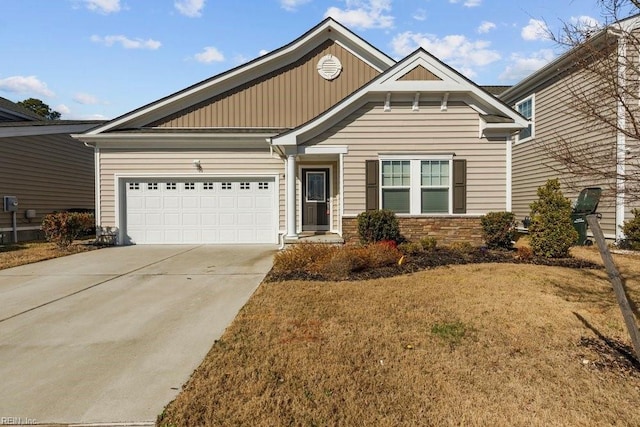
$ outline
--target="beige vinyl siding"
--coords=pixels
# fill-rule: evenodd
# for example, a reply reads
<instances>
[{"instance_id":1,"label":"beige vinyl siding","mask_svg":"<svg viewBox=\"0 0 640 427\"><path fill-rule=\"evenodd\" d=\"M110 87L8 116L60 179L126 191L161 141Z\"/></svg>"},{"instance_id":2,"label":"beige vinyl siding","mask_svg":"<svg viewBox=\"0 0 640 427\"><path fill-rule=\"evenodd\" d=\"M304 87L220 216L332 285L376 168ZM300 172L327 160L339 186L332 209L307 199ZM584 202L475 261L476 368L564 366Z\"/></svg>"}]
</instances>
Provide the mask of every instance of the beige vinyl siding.
<instances>
[{"instance_id":1,"label":"beige vinyl siding","mask_svg":"<svg viewBox=\"0 0 640 427\"><path fill-rule=\"evenodd\" d=\"M377 159L381 153L415 153L419 155L455 153L456 158L467 159L467 214L481 214L490 211L504 211L506 207L506 141L490 141L478 138L479 128L478 113L463 103L450 103L447 111L440 111L440 104L420 105L419 111L413 111L410 104L391 104L391 111L385 112L381 102L366 105L323 134L311 140L308 144L348 145L350 151L344 157L344 213L348 216L356 215L365 209L365 160Z\"/></svg>"},{"instance_id":2,"label":"beige vinyl siding","mask_svg":"<svg viewBox=\"0 0 640 427\"><path fill-rule=\"evenodd\" d=\"M519 221L530 214L530 203L537 199L537 188L545 184L548 179L559 178L566 196L573 200L577 197L578 191L570 189L592 186L600 186L605 190L598 211L603 214L601 224L606 235L615 235L615 193L606 189L611 186L606 182L584 179L579 180L572 176L566 168L548 155L547 144L558 144L562 141L570 141L574 150L588 149L592 157L603 163L609 163L615 171L615 134L609 129L597 128L595 123L576 117L571 107L572 99L571 90L581 90L577 85L589 85L588 80L576 75L553 82L535 93L535 133L533 139L513 145L513 211ZM610 110L615 113L615 106Z\"/></svg>"},{"instance_id":3,"label":"beige vinyl siding","mask_svg":"<svg viewBox=\"0 0 640 427\"><path fill-rule=\"evenodd\" d=\"M32 227L40 225L44 215L56 211L78 208L93 209L95 189L94 182L94 150L64 134L0 138L0 196L18 196L19 208L17 215L17 227ZM11 227L11 214L0 211L0 228ZM29 221L25 217L26 209L36 209L37 217Z\"/></svg>"},{"instance_id":4,"label":"beige vinyl siding","mask_svg":"<svg viewBox=\"0 0 640 427\"><path fill-rule=\"evenodd\" d=\"M293 128L317 116L377 76L379 72L335 42L327 41L301 59L278 70L250 82L242 86L175 114L151 125L162 127L219 127L241 128L245 127L268 128ZM325 80L317 72L318 61L324 56L329 54L333 55L341 61L343 69L340 75L332 81Z\"/></svg>"},{"instance_id":5,"label":"beige vinyl siding","mask_svg":"<svg viewBox=\"0 0 640 427\"><path fill-rule=\"evenodd\" d=\"M399 79L399 80L404 81L425 81L442 80L430 71L422 66L417 66Z\"/></svg>"},{"instance_id":6,"label":"beige vinyl siding","mask_svg":"<svg viewBox=\"0 0 640 427\"><path fill-rule=\"evenodd\" d=\"M104 227L109 226L116 226L116 216L115 175L154 175L160 177L169 175L176 176L184 175L191 176L198 174L197 178L204 178L208 175L215 175L220 176L225 174L236 175L244 174L256 175L265 174L272 175L279 174L279 229L284 230L285 181L282 177L284 170L284 162L280 159L271 155L268 149L262 150L239 149L235 150L180 150L176 149L158 150L114 149L102 149L100 153L101 207L101 216L99 224ZM192 163L194 159L200 160L203 171L199 174Z\"/></svg>"}]
</instances>

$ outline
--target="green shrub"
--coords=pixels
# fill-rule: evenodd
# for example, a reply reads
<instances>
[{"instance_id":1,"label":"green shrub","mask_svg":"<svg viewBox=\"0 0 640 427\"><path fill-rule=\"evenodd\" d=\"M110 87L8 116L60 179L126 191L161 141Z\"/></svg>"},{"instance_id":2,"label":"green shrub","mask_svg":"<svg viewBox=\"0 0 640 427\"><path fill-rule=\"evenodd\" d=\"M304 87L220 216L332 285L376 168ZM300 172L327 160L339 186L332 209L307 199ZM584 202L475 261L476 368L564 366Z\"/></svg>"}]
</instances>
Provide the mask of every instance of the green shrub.
<instances>
[{"instance_id":1,"label":"green shrub","mask_svg":"<svg viewBox=\"0 0 640 427\"><path fill-rule=\"evenodd\" d=\"M535 255L550 258L568 257L570 247L576 243L578 235L572 224L571 215L572 209L570 200L564 197L560 189L560 182L556 179L548 180L544 186L538 188L537 193L539 199L531 204L531 224L529 228L531 249Z\"/></svg>"},{"instance_id":2,"label":"green shrub","mask_svg":"<svg viewBox=\"0 0 640 427\"><path fill-rule=\"evenodd\" d=\"M623 231L625 237L621 243L621 247L627 249L636 250L640 250L640 209L633 209L632 212L634 218L625 221L621 227L622 233Z\"/></svg>"},{"instance_id":3,"label":"green shrub","mask_svg":"<svg viewBox=\"0 0 640 427\"><path fill-rule=\"evenodd\" d=\"M483 237L488 248L496 249L497 248L510 249L516 236L516 228L515 215L510 212L490 212L480 218L483 232Z\"/></svg>"},{"instance_id":4,"label":"green shrub","mask_svg":"<svg viewBox=\"0 0 640 427\"><path fill-rule=\"evenodd\" d=\"M398 248L403 254L410 255L416 255L434 251L437 245L437 240L432 237L426 237L421 239L417 242L405 242L399 245Z\"/></svg>"},{"instance_id":5,"label":"green shrub","mask_svg":"<svg viewBox=\"0 0 640 427\"><path fill-rule=\"evenodd\" d=\"M449 249L454 252L456 252L460 254L469 254L473 252L475 248L469 242L465 241L456 241L458 242L454 242L449 245Z\"/></svg>"},{"instance_id":6,"label":"green shrub","mask_svg":"<svg viewBox=\"0 0 640 427\"><path fill-rule=\"evenodd\" d=\"M41 226L47 240L54 243L61 249L67 249L75 239L86 233L94 227L95 223L93 214L86 213L59 212L46 215L44 218Z\"/></svg>"},{"instance_id":7,"label":"green shrub","mask_svg":"<svg viewBox=\"0 0 640 427\"><path fill-rule=\"evenodd\" d=\"M393 211L387 210L376 210L374 211L366 211L359 214L357 218L357 224L360 241L364 244L377 242L387 240L399 242L401 239L399 228L399 223Z\"/></svg>"}]
</instances>

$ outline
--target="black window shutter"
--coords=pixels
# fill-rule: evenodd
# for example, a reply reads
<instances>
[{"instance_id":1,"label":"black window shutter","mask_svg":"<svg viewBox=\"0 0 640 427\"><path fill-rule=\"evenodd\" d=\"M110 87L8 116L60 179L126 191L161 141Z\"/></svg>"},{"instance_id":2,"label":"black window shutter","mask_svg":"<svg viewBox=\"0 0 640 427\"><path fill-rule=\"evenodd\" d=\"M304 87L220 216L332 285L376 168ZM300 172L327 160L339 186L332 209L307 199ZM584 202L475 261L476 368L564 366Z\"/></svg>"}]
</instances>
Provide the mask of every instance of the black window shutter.
<instances>
[{"instance_id":1,"label":"black window shutter","mask_svg":"<svg viewBox=\"0 0 640 427\"><path fill-rule=\"evenodd\" d=\"M466 213L466 160L462 159L453 159L453 213Z\"/></svg>"},{"instance_id":2,"label":"black window shutter","mask_svg":"<svg viewBox=\"0 0 640 427\"><path fill-rule=\"evenodd\" d=\"M366 187L366 210L369 211L379 209L379 160L366 160L366 171L365 175Z\"/></svg>"}]
</instances>

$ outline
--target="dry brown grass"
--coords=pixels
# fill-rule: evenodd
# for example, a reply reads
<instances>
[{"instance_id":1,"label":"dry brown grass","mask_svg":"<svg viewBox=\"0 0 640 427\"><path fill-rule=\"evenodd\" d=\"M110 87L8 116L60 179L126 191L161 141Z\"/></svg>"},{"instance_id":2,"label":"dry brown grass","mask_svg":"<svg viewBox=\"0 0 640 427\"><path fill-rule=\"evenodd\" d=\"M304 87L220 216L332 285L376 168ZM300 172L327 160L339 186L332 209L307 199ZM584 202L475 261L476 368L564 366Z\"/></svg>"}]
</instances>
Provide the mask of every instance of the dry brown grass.
<instances>
[{"instance_id":1,"label":"dry brown grass","mask_svg":"<svg viewBox=\"0 0 640 427\"><path fill-rule=\"evenodd\" d=\"M23 243L0 246L0 270L27 264L69 255L90 250L96 249L97 247L84 244L87 242L77 242L71 245L68 250L59 249L54 243L44 242L27 242Z\"/></svg>"},{"instance_id":2,"label":"dry brown grass","mask_svg":"<svg viewBox=\"0 0 640 427\"><path fill-rule=\"evenodd\" d=\"M438 268L406 276L358 282L310 282L296 281L263 283L161 418L161 425L240 425L263 426L302 425L345 425L396 426L400 425L537 426L640 425L640 373L606 345L587 345L602 342L601 337L628 343L619 310L604 271L512 264L477 264ZM618 257L618 262L628 280L631 296L640 302L640 258ZM592 249L578 249L575 253L599 261L598 253Z\"/></svg>"}]
</instances>

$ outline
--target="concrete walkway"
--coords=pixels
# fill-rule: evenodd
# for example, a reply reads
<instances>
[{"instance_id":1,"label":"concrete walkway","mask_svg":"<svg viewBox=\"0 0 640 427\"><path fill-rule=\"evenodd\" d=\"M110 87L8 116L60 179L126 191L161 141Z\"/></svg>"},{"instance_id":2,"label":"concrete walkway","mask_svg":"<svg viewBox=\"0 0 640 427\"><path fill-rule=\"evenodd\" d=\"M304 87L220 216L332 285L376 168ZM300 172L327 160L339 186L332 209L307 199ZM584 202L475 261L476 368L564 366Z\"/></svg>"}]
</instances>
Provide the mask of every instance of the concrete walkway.
<instances>
[{"instance_id":1,"label":"concrete walkway","mask_svg":"<svg viewBox=\"0 0 640 427\"><path fill-rule=\"evenodd\" d=\"M275 246L170 246L135 246L108 248L0 271L0 420L0 424L17 423L115 424L134 423L152 424L165 405L171 401L270 269Z\"/></svg>"}]
</instances>

